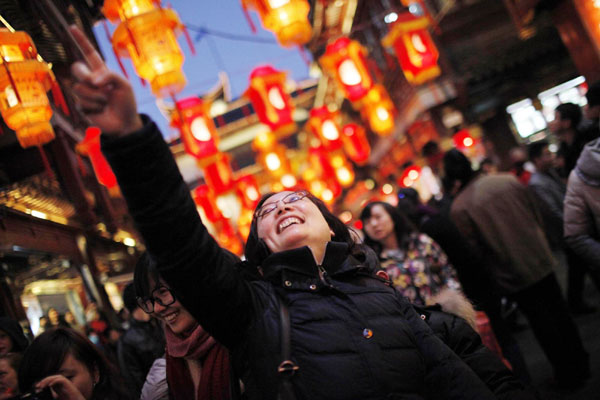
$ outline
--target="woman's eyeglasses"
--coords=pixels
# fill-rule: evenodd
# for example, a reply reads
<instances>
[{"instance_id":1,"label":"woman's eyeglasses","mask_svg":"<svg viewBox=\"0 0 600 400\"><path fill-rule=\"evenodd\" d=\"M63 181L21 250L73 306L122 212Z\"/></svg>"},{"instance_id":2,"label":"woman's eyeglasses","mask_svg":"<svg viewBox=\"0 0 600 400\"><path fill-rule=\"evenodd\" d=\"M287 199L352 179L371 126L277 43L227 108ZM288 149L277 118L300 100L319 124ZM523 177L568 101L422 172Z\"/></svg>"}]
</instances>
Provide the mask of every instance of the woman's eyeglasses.
<instances>
[{"instance_id":1,"label":"woman's eyeglasses","mask_svg":"<svg viewBox=\"0 0 600 400\"><path fill-rule=\"evenodd\" d=\"M261 218L265 216L276 209L280 200L285 204L289 204L303 199L310 194L306 191L298 191L289 194L277 201L264 204L259 208L254 211L254 218Z\"/></svg>"},{"instance_id":2,"label":"woman's eyeglasses","mask_svg":"<svg viewBox=\"0 0 600 400\"><path fill-rule=\"evenodd\" d=\"M157 301L161 306L165 307L170 305L175 302L175 297L171 290L165 286L159 286L151 292L150 296L145 298L137 297L137 303L142 310L147 313L150 314L154 312L154 305Z\"/></svg>"}]
</instances>

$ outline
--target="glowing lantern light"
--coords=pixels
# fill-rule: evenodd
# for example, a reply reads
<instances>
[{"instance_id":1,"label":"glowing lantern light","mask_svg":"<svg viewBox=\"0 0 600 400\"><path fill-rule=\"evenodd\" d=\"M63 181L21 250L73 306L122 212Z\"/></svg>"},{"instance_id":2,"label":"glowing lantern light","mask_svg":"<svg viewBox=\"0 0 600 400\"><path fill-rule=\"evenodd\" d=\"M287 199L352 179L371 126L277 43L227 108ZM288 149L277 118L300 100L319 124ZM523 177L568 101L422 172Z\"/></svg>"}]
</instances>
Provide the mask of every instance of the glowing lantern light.
<instances>
[{"instance_id":1,"label":"glowing lantern light","mask_svg":"<svg viewBox=\"0 0 600 400\"><path fill-rule=\"evenodd\" d=\"M113 23L121 22L114 32L112 39L113 48L117 56L130 56L137 72L140 77L150 82L153 93L159 97L168 97L180 92L186 84L186 80L181 68L185 59L176 39L176 31L181 31L185 28L173 10L160 8L160 0L105 0L103 10L106 17Z\"/></svg>"},{"instance_id":2,"label":"glowing lantern light","mask_svg":"<svg viewBox=\"0 0 600 400\"><path fill-rule=\"evenodd\" d=\"M284 87L286 77L285 73L276 70L270 66L262 66L253 70L250 76L250 86L245 94L249 98L258 117L261 122L267 125L276 136L282 136L294 132L296 128L296 125L292 118L292 113L294 108L289 95L286 92Z\"/></svg>"},{"instance_id":3,"label":"glowing lantern light","mask_svg":"<svg viewBox=\"0 0 600 400\"><path fill-rule=\"evenodd\" d=\"M181 134L181 138L187 153L199 159L204 159L215 156L218 152L218 134L214 122L209 113L210 108L210 104L197 97L190 97L176 102L176 110L172 113L171 120L171 125L179 129Z\"/></svg>"},{"instance_id":4,"label":"glowing lantern light","mask_svg":"<svg viewBox=\"0 0 600 400\"><path fill-rule=\"evenodd\" d=\"M295 185L296 187L297 182L296 178L291 174L286 174L282 176L280 180L282 184L285 188L293 188Z\"/></svg>"},{"instance_id":5,"label":"glowing lantern light","mask_svg":"<svg viewBox=\"0 0 600 400\"><path fill-rule=\"evenodd\" d=\"M305 44L310 40L312 33L312 28L308 19L308 14L310 10L310 6L306 0L242 0L242 4L245 10L250 7L256 10L259 14L264 27L266 29L273 32L282 46L288 47Z\"/></svg>"},{"instance_id":6,"label":"glowing lantern light","mask_svg":"<svg viewBox=\"0 0 600 400\"><path fill-rule=\"evenodd\" d=\"M359 165L365 164L368 160L371 150L365 131L365 129L358 125L352 123L344 126L342 130L342 140L345 152L351 160Z\"/></svg>"},{"instance_id":7,"label":"glowing lantern light","mask_svg":"<svg viewBox=\"0 0 600 400\"><path fill-rule=\"evenodd\" d=\"M441 70L437 63L439 57L439 53L427 29L429 22L426 17L417 18L410 13L403 13L391 27L387 36L383 38L382 42L384 46L394 48L400 64L406 78L411 84L418 85L433 79L437 77L441 74Z\"/></svg>"},{"instance_id":8,"label":"glowing lantern light","mask_svg":"<svg viewBox=\"0 0 600 400\"><path fill-rule=\"evenodd\" d=\"M221 194L233 188L234 183L233 174L229 163L230 157L227 153L218 153L215 157L211 158L209 162L202 165L202 167L204 174L204 178L206 182L217 195Z\"/></svg>"},{"instance_id":9,"label":"glowing lantern light","mask_svg":"<svg viewBox=\"0 0 600 400\"><path fill-rule=\"evenodd\" d=\"M286 156L286 147L283 145L275 145L268 150L261 151L258 156L259 163L265 168L270 175L278 179L287 174L291 174L291 168L289 160Z\"/></svg>"},{"instance_id":10,"label":"glowing lantern light","mask_svg":"<svg viewBox=\"0 0 600 400\"><path fill-rule=\"evenodd\" d=\"M344 162L343 158L335 158L331 159L328 153L324 147L309 148L309 161L312 168L316 173L317 178L324 183L327 189L329 189L335 198L341 195L342 190L342 186L339 180L336 171L336 167L332 166L332 161L336 163L339 166L347 166L347 162ZM313 191L312 186L310 191ZM324 200L322 196L320 197ZM325 188L323 190L324 193Z\"/></svg>"},{"instance_id":11,"label":"glowing lantern light","mask_svg":"<svg viewBox=\"0 0 600 400\"><path fill-rule=\"evenodd\" d=\"M96 176L99 183L110 189L117 188L117 180L110 166L101 151L100 144L100 138L101 132L99 128L95 127L90 127L86 129L84 140L75 147L77 151L82 154L89 157L91 163Z\"/></svg>"},{"instance_id":12,"label":"glowing lantern light","mask_svg":"<svg viewBox=\"0 0 600 400\"><path fill-rule=\"evenodd\" d=\"M375 85L369 92L361 102L362 107L361 110L364 118L368 120L370 128L376 133L382 136L388 135L392 133L395 125L394 121L396 112L395 107L383 85Z\"/></svg>"},{"instance_id":13,"label":"glowing lantern light","mask_svg":"<svg viewBox=\"0 0 600 400\"><path fill-rule=\"evenodd\" d=\"M199 185L195 190L194 195L194 199L196 203L203 209L205 215L210 222L214 222L219 220L223 218L222 214L216 204L216 199L215 195L211 189L208 185Z\"/></svg>"},{"instance_id":14,"label":"glowing lantern light","mask_svg":"<svg viewBox=\"0 0 600 400\"><path fill-rule=\"evenodd\" d=\"M24 32L12 32L6 29L0 29L0 112L7 126L16 132L17 138L22 147L39 146L51 141L55 136L50 120L52 116L52 110L46 92L52 88L56 99L62 99L62 95L59 90L49 66L45 63L37 60L37 51L33 42L29 35Z\"/></svg>"},{"instance_id":15,"label":"glowing lantern light","mask_svg":"<svg viewBox=\"0 0 600 400\"><path fill-rule=\"evenodd\" d=\"M475 143L475 141L467 129L463 129L454 134L453 139L454 144L456 148L463 150L472 147Z\"/></svg>"},{"instance_id":16,"label":"glowing lantern light","mask_svg":"<svg viewBox=\"0 0 600 400\"><path fill-rule=\"evenodd\" d=\"M319 60L324 69L328 71L330 75L334 76L343 90L347 98L352 101L356 101L366 96L373 85L373 81L367 68L366 57L366 50L357 42L346 37L342 37L331 44L327 46L325 54Z\"/></svg>"},{"instance_id":17,"label":"glowing lantern light","mask_svg":"<svg viewBox=\"0 0 600 400\"><path fill-rule=\"evenodd\" d=\"M214 226L217 233L215 238L221 247L223 247L235 254L241 255L243 251L243 246L240 239L231 224L229 220L225 218L221 218L213 223Z\"/></svg>"},{"instance_id":18,"label":"glowing lantern light","mask_svg":"<svg viewBox=\"0 0 600 400\"><path fill-rule=\"evenodd\" d=\"M313 108L310 113L310 117L307 124L314 136L319 139L320 143L324 146L327 151L333 151L341 148L343 145L340 133L338 122L340 118L339 113L330 111L326 106L315 108Z\"/></svg>"},{"instance_id":19,"label":"glowing lantern light","mask_svg":"<svg viewBox=\"0 0 600 400\"><path fill-rule=\"evenodd\" d=\"M260 192L258 184L256 180L253 175L245 175L237 179L236 184L236 188L238 195L242 202L243 207L247 209L253 210L256 206L260 198Z\"/></svg>"},{"instance_id":20,"label":"glowing lantern light","mask_svg":"<svg viewBox=\"0 0 600 400\"><path fill-rule=\"evenodd\" d=\"M404 170L402 174L398 180L398 185L404 187L410 187L420 178L421 174L421 168L415 165L412 165Z\"/></svg>"},{"instance_id":21,"label":"glowing lantern light","mask_svg":"<svg viewBox=\"0 0 600 400\"><path fill-rule=\"evenodd\" d=\"M273 133L269 131L264 131L257 134L252 143L252 149L258 152L267 150L273 147L276 143L276 139Z\"/></svg>"}]
</instances>

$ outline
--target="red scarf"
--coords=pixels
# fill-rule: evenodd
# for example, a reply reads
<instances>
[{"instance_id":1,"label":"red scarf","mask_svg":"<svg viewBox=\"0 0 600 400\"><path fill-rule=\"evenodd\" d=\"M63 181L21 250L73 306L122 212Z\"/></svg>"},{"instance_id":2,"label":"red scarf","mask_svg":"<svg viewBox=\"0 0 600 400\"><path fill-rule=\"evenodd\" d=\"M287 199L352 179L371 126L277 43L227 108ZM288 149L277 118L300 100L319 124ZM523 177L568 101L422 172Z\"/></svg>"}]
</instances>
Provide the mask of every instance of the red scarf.
<instances>
[{"instance_id":1,"label":"red scarf","mask_svg":"<svg viewBox=\"0 0 600 400\"><path fill-rule=\"evenodd\" d=\"M173 333L168 326L165 326L167 373L167 380L169 387L169 396L171 400L218 400L230 400L229 375L229 369L230 365L228 352L225 347L218 343L198 325L187 338L182 338ZM194 394L194 384L187 365L186 359L197 360L201 365L201 376L196 396Z\"/></svg>"}]
</instances>

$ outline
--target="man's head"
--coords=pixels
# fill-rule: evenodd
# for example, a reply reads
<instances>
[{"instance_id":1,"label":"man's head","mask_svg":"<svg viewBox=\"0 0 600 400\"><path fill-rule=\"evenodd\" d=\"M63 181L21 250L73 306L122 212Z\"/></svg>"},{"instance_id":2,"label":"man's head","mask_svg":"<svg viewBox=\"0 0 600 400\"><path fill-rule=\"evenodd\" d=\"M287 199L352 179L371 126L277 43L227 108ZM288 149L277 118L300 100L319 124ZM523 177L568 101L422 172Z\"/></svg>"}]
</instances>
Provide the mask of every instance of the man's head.
<instances>
[{"instance_id":1,"label":"man's head","mask_svg":"<svg viewBox=\"0 0 600 400\"><path fill-rule=\"evenodd\" d=\"M447 193L451 195L463 188L475 175L475 173L472 168L471 163L463 153L456 149L450 149L443 157L445 175L444 182L444 188Z\"/></svg>"},{"instance_id":2,"label":"man's head","mask_svg":"<svg viewBox=\"0 0 600 400\"><path fill-rule=\"evenodd\" d=\"M422 155L426 160L428 166L435 172L439 169L444 153L441 150L437 142L430 140L423 145L422 151Z\"/></svg>"},{"instance_id":3,"label":"man's head","mask_svg":"<svg viewBox=\"0 0 600 400\"><path fill-rule=\"evenodd\" d=\"M600 118L600 80L589 86L587 93L585 95L588 103L585 109L586 118L591 120L596 121Z\"/></svg>"},{"instance_id":4,"label":"man's head","mask_svg":"<svg viewBox=\"0 0 600 400\"><path fill-rule=\"evenodd\" d=\"M554 167L555 157L554 153L551 152L549 148L549 144L546 140L542 140L533 143L529 145L528 150L530 160L535 166L538 171L543 172L547 171L553 167Z\"/></svg>"},{"instance_id":5,"label":"man's head","mask_svg":"<svg viewBox=\"0 0 600 400\"><path fill-rule=\"evenodd\" d=\"M551 131L559 137L561 141L572 141L567 135L573 137L583 117L581 109L579 106L573 103L564 103L555 108L555 120L550 125Z\"/></svg>"},{"instance_id":6,"label":"man's head","mask_svg":"<svg viewBox=\"0 0 600 400\"><path fill-rule=\"evenodd\" d=\"M123 294L123 302L125 307L129 312L132 318L136 320L145 322L150 320L150 316L142 310L139 306L137 302L135 286L132 282L125 287Z\"/></svg>"}]
</instances>

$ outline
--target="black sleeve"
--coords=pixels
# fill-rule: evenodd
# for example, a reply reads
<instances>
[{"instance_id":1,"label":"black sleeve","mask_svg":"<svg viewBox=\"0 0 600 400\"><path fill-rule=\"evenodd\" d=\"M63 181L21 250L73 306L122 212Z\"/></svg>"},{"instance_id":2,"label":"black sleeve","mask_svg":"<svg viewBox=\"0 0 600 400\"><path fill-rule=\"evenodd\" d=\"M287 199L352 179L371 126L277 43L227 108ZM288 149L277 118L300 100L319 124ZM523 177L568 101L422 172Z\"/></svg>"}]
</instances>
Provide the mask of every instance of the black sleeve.
<instances>
[{"instance_id":1,"label":"black sleeve","mask_svg":"<svg viewBox=\"0 0 600 400\"><path fill-rule=\"evenodd\" d=\"M438 337L464 361L499 399L506 400L533 400L537 398L534 394L519 381L497 356L484 346L478 333L473 330L465 320L456 316L439 311L428 310L424 313L426 317L426 321Z\"/></svg>"},{"instance_id":2,"label":"black sleeve","mask_svg":"<svg viewBox=\"0 0 600 400\"><path fill-rule=\"evenodd\" d=\"M232 346L238 342L254 316L255 304L250 284L243 279L235 266L239 261L237 257L221 248L210 235L202 223L195 204L174 160L170 150L157 127L149 118L143 116L144 127L139 131L121 138L102 137L102 150L114 172L130 212L150 254L157 260L161 276L174 290L179 300L204 328L222 344Z\"/></svg>"},{"instance_id":3,"label":"black sleeve","mask_svg":"<svg viewBox=\"0 0 600 400\"><path fill-rule=\"evenodd\" d=\"M144 384L146 376L146 372L141 364L141 360L136 353L135 348L121 340L118 341L117 354L120 371L123 375L124 381L128 383L128 389L134 398L139 398L143 384Z\"/></svg>"}]
</instances>

